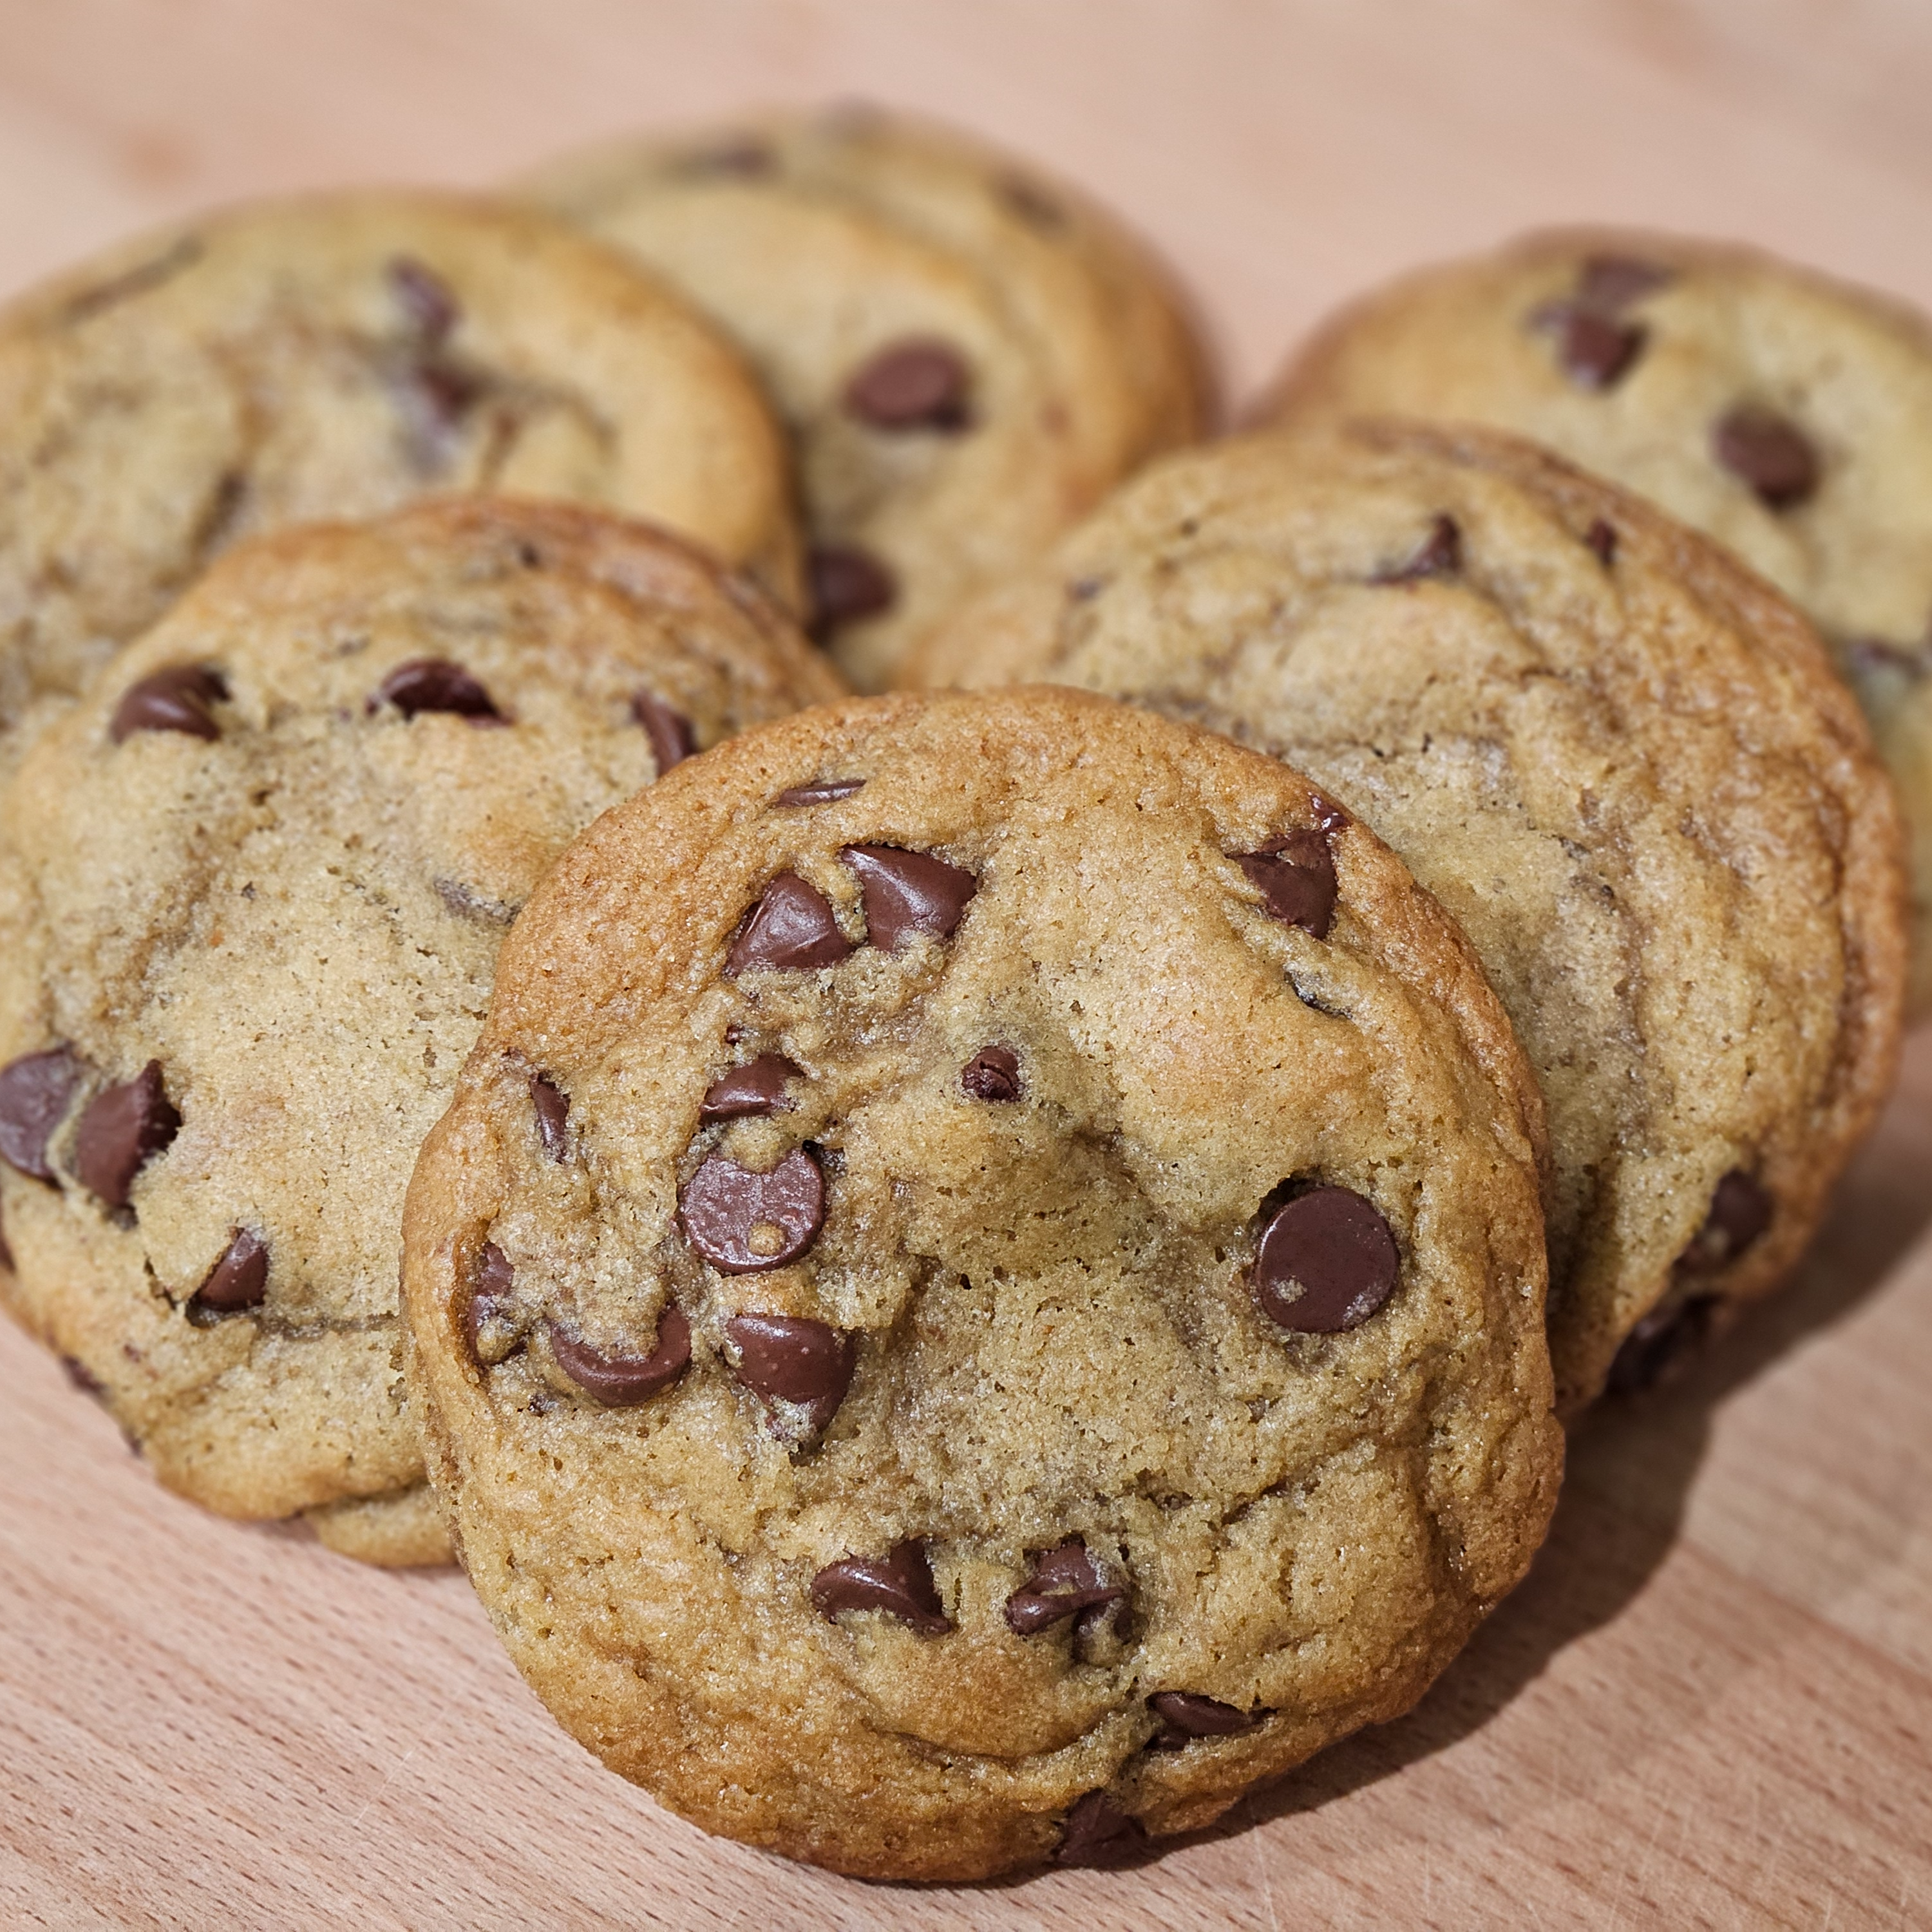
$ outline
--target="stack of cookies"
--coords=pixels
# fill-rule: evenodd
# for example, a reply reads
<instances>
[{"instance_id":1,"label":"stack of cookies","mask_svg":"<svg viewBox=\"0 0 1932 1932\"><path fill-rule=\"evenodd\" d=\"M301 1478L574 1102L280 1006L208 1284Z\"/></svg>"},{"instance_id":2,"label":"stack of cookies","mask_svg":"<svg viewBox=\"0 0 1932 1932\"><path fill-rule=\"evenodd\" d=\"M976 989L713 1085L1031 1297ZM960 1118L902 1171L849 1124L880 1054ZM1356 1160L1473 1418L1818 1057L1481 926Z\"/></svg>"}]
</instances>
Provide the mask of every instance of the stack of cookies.
<instances>
[{"instance_id":1,"label":"stack of cookies","mask_svg":"<svg viewBox=\"0 0 1932 1932\"><path fill-rule=\"evenodd\" d=\"M1529 1566L1556 1502L1565 1416L1658 1371L1790 1269L1889 1088L1908 988L1904 814L1932 879L1932 803L1916 689L1932 604L1914 434L1932 403L1932 336L1882 305L1732 249L1564 236L1420 279L1346 314L1287 373L1245 436L1208 444L1212 387L1184 302L1144 249L1078 194L952 134L852 108L568 157L494 201L366 194L241 210L140 242L0 314L0 1286L171 1489L235 1517L304 1516L332 1549L380 1564L462 1561L510 1654L557 1718L610 1766L706 1828L866 1876L951 1880L1129 1858L1418 1696Z\"/></svg>"}]
</instances>

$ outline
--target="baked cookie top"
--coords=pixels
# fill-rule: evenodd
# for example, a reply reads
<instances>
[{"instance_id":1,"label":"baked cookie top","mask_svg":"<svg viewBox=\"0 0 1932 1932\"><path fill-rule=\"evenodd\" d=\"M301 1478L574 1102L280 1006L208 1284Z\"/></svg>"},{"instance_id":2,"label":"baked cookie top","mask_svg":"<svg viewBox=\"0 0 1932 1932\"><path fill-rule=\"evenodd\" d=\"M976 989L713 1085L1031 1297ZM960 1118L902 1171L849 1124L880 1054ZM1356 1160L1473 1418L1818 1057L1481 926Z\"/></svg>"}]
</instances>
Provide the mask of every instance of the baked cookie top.
<instances>
[{"instance_id":1,"label":"baked cookie top","mask_svg":"<svg viewBox=\"0 0 1932 1932\"><path fill-rule=\"evenodd\" d=\"M668 535L572 506L473 498L418 506L365 526L317 526L262 538L227 554L34 747L3 802L10 844L0 882L0 1182L17 1310L94 1383L165 1483L227 1514L268 1517L359 1498L392 1498L392 1520L440 1530L403 1492L422 1480L420 1454L402 1406L396 1315L402 1193L419 1141L442 1108L481 1020L501 938L544 866L590 820L694 748L835 692L831 671L765 599ZM384 1553L368 1510L340 1519L358 1553Z\"/></svg>"},{"instance_id":2,"label":"baked cookie top","mask_svg":"<svg viewBox=\"0 0 1932 1932\"><path fill-rule=\"evenodd\" d=\"M743 736L598 822L541 886L505 948L488 1023L411 1182L404 1240L412 1383L470 1574L521 1670L562 1723L611 1766L706 1828L870 1876L970 1878L1054 1856L1076 1863L1211 1820L1244 1790L1360 1724L1406 1709L1527 1564L1552 1507L1561 1456L1545 1354L1534 1079L1462 936L1377 839L1289 770L1221 739L1078 693L1046 691L853 700Z\"/></svg>"},{"instance_id":3,"label":"baked cookie top","mask_svg":"<svg viewBox=\"0 0 1932 1932\"><path fill-rule=\"evenodd\" d=\"M16 299L0 314L0 727L13 724L41 695L72 694L116 646L152 624L212 555L242 536L300 520L376 514L431 492L489 490L575 499L649 517L694 538L788 598L797 590L784 451L753 384L733 350L636 264L535 213L445 196L368 193L245 206L140 237Z\"/></svg>"},{"instance_id":4,"label":"baked cookie top","mask_svg":"<svg viewBox=\"0 0 1932 1932\"><path fill-rule=\"evenodd\" d=\"M965 596L1030 558L1144 458L1200 434L1208 405L1204 360L1170 283L1142 247L1081 196L999 152L922 121L852 106L814 115L770 116L704 132L605 146L552 164L524 184L532 199L634 254L730 332L763 376L796 440L820 632L855 682L877 688L912 641Z\"/></svg>"},{"instance_id":5,"label":"baked cookie top","mask_svg":"<svg viewBox=\"0 0 1932 1932\"><path fill-rule=\"evenodd\" d=\"M1258 413L1283 425L1384 412L1497 425L1534 438L1720 540L1808 610L1861 698L1901 793L1914 842L1914 1008L1932 1005L1932 322L1895 301L1737 245L1639 232L1582 230L1534 234L1493 254L1433 268L1393 284L1336 316L1299 353Z\"/></svg>"},{"instance_id":6,"label":"baked cookie top","mask_svg":"<svg viewBox=\"0 0 1932 1932\"><path fill-rule=\"evenodd\" d=\"M1896 1060L1904 964L1900 832L1894 804L1858 710L1800 614L1724 553L1633 497L1499 434L1388 426L1298 439L1262 434L1171 459L1125 489L1027 578L960 616L920 667L934 682L1052 680L1106 692L1219 728L1290 760L1385 837L1468 932L1539 1073L1549 1107L1555 1173L1549 1201L1551 1343L1560 1403L1574 1407L1598 1392L1624 1337L1654 1312L1757 1294L1779 1277L1818 1224L1832 1181L1881 1106Z\"/></svg>"}]
</instances>

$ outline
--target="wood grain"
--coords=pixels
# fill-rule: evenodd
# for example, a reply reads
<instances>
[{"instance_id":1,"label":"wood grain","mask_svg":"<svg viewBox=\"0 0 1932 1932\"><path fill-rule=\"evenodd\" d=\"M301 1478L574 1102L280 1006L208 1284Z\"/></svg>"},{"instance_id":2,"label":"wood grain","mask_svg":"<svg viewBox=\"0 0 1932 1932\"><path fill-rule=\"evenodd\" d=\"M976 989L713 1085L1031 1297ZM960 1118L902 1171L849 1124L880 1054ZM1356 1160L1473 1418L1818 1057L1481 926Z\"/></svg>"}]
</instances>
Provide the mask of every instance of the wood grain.
<instances>
[{"instance_id":1,"label":"wood grain","mask_svg":"<svg viewBox=\"0 0 1932 1932\"><path fill-rule=\"evenodd\" d=\"M1211 1835L1134 1874L1062 1874L974 1892L872 1888L788 1867L669 1820L556 1732L505 1663L460 1577L366 1573L289 1532L222 1524L159 1492L103 1417L20 1336L0 1345L0 1921L45 1927L773 1928L1924 1926L1932 1909L1932 1035L1918 1039L1894 1103L1799 1278L1680 1388L1602 1414L1580 1436L1555 1535L1532 1576L1412 1717L1335 1750ZM1932 304L1932 13L1911 0L1598 0L1269 4L1261 0L5 0L0 5L0 286L12 286L136 224L215 199L338 179L485 180L592 134L769 100L867 93L949 113L1059 165L1126 211L1181 266L1214 318L1236 390L1252 384L1325 306L1372 278L1540 220L1615 218L1743 235Z\"/></svg>"}]
</instances>

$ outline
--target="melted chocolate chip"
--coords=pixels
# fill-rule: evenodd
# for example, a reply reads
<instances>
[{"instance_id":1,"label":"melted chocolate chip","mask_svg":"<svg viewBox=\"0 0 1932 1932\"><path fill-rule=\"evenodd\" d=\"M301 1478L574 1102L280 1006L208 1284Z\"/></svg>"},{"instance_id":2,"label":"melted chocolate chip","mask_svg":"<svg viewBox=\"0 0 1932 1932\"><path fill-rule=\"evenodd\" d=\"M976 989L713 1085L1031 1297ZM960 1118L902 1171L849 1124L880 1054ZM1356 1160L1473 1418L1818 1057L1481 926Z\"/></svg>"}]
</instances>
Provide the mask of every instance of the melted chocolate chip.
<instances>
[{"instance_id":1,"label":"melted chocolate chip","mask_svg":"<svg viewBox=\"0 0 1932 1932\"><path fill-rule=\"evenodd\" d=\"M1612 1394L1629 1396L1672 1380L1708 1341L1723 1298L1712 1295L1698 1295L1668 1306L1654 1309L1642 1318L1618 1348L1607 1376L1606 1390Z\"/></svg>"},{"instance_id":2,"label":"melted chocolate chip","mask_svg":"<svg viewBox=\"0 0 1932 1932\"><path fill-rule=\"evenodd\" d=\"M217 1318L258 1306L266 1297L271 1252L267 1241L252 1229L236 1228L230 1243L188 1306L190 1319L200 1316Z\"/></svg>"},{"instance_id":3,"label":"melted chocolate chip","mask_svg":"<svg viewBox=\"0 0 1932 1932\"><path fill-rule=\"evenodd\" d=\"M726 977L734 978L754 968L810 970L840 962L855 950L839 929L831 906L816 890L796 874L788 871L774 876L732 943L724 969Z\"/></svg>"},{"instance_id":4,"label":"melted chocolate chip","mask_svg":"<svg viewBox=\"0 0 1932 1932\"><path fill-rule=\"evenodd\" d=\"M471 1355L479 1367L484 1366L481 1348L481 1333L484 1324L507 1311L512 1298L514 1269L506 1254L494 1242L486 1242L482 1249L474 1274L465 1316L465 1333Z\"/></svg>"},{"instance_id":5,"label":"melted chocolate chip","mask_svg":"<svg viewBox=\"0 0 1932 1932\"><path fill-rule=\"evenodd\" d=\"M1592 522L1585 536L1584 542L1606 568L1613 564L1618 546L1618 532L1606 520L1597 519Z\"/></svg>"},{"instance_id":6,"label":"melted chocolate chip","mask_svg":"<svg viewBox=\"0 0 1932 1932\"><path fill-rule=\"evenodd\" d=\"M724 1073L709 1088L701 1100L699 1116L700 1125L736 1118L767 1115L776 1111L790 1111L791 1105L784 1092L787 1080L802 1076L800 1068L782 1055L767 1053Z\"/></svg>"},{"instance_id":7,"label":"melted chocolate chip","mask_svg":"<svg viewBox=\"0 0 1932 1932\"><path fill-rule=\"evenodd\" d=\"M900 1544L885 1558L850 1557L830 1564L818 1572L810 1589L814 1606L828 1620L845 1611L880 1610L906 1622L922 1635L938 1635L950 1630L953 1625L944 1614L923 1543L910 1539Z\"/></svg>"},{"instance_id":8,"label":"melted chocolate chip","mask_svg":"<svg viewBox=\"0 0 1932 1932\"><path fill-rule=\"evenodd\" d=\"M885 846L860 845L844 848L841 856L860 878L870 944L893 952L919 934L943 938L952 934L978 886L972 873L925 854Z\"/></svg>"},{"instance_id":9,"label":"melted chocolate chip","mask_svg":"<svg viewBox=\"0 0 1932 1932\"><path fill-rule=\"evenodd\" d=\"M688 1318L675 1303L669 1303L661 1311L652 1350L646 1356L605 1354L551 1322L547 1332L553 1358L572 1382L606 1406L625 1407L638 1405L680 1378L688 1369L692 1356Z\"/></svg>"},{"instance_id":10,"label":"melted chocolate chip","mask_svg":"<svg viewBox=\"0 0 1932 1932\"><path fill-rule=\"evenodd\" d=\"M880 350L852 376L844 392L844 406L850 415L873 428L892 430L923 428L955 431L965 428L969 421L968 402L970 373L958 351L942 340L922 338L903 340Z\"/></svg>"},{"instance_id":11,"label":"melted chocolate chip","mask_svg":"<svg viewBox=\"0 0 1932 1932\"><path fill-rule=\"evenodd\" d=\"M57 1178L46 1157L48 1142L64 1116L82 1073L81 1063L70 1048L58 1046L22 1056L0 1069L0 1157L23 1174L47 1182Z\"/></svg>"},{"instance_id":12,"label":"melted chocolate chip","mask_svg":"<svg viewBox=\"0 0 1932 1932\"><path fill-rule=\"evenodd\" d=\"M806 1410L808 1427L815 1432L828 1426L848 1390L856 1363L856 1347L852 1337L823 1322L806 1318L748 1312L730 1318L725 1324L725 1334L737 1352L736 1379L764 1400L793 1402Z\"/></svg>"},{"instance_id":13,"label":"melted chocolate chip","mask_svg":"<svg viewBox=\"0 0 1932 1932\"><path fill-rule=\"evenodd\" d=\"M1027 1582L1006 1599L1004 1612L1008 1625L1017 1635L1030 1636L1072 1617L1088 1622L1090 1614L1126 1600L1126 1588L1110 1583L1081 1540L1075 1538L1040 1556Z\"/></svg>"},{"instance_id":14,"label":"melted chocolate chip","mask_svg":"<svg viewBox=\"0 0 1932 1932\"><path fill-rule=\"evenodd\" d=\"M1586 308L1576 307L1562 316L1557 326L1557 360L1566 375L1580 388L1599 391L1612 388L1627 373L1641 352L1648 333L1641 325L1620 322Z\"/></svg>"},{"instance_id":15,"label":"melted chocolate chip","mask_svg":"<svg viewBox=\"0 0 1932 1932\"><path fill-rule=\"evenodd\" d=\"M688 719L650 692L640 689L633 696L632 708L634 718L646 730L659 776L696 752L694 730Z\"/></svg>"},{"instance_id":16,"label":"melted chocolate chip","mask_svg":"<svg viewBox=\"0 0 1932 1932\"><path fill-rule=\"evenodd\" d=\"M477 719L502 720L502 716L484 686L465 668L446 659L426 658L410 661L396 668L382 681L370 707L372 710L382 703L392 704L408 718L424 712L448 713Z\"/></svg>"},{"instance_id":17,"label":"melted chocolate chip","mask_svg":"<svg viewBox=\"0 0 1932 1932\"><path fill-rule=\"evenodd\" d=\"M806 785L788 789L778 795L773 803L778 807L805 807L838 801L857 793L866 782L862 778L844 778L818 781Z\"/></svg>"},{"instance_id":18,"label":"melted chocolate chip","mask_svg":"<svg viewBox=\"0 0 1932 1932\"><path fill-rule=\"evenodd\" d=\"M1069 1811L1054 1862L1063 1868L1104 1867L1130 1862L1144 1851L1148 1840L1145 1829L1104 1791L1093 1791L1078 1799Z\"/></svg>"},{"instance_id":19,"label":"melted chocolate chip","mask_svg":"<svg viewBox=\"0 0 1932 1932\"><path fill-rule=\"evenodd\" d=\"M1717 462L1751 488L1766 507L1779 512L1801 505L1813 494L1819 482L1820 466L1814 446L1796 425L1780 413L1761 406L1745 403L1732 410L1714 425L1711 445Z\"/></svg>"},{"instance_id":20,"label":"melted chocolate chip","mask_svg":"<svg viewBox=\"0 0 1932 1932\"><path fill-rule=\"evenodd\" d=\"M1578 305L1606 315L1613 315L1674 279L1670 269L1635 258L1599 254L1586 259L1580 272L1576 297Z\"/></svg>"},{"instance_id":21,"label":"melted chocolate chip","mask_svg":"<svg viewBox=\"0 0 1932 1932\"><path fill-rule=\"evenodd\" d=\"M134 734L148 731L174 731L210 741L219 739L220 728L211 714L212 706L229 695L226 681L218 670L204 665L187 664L165 668L128 687L117 705L110 728L110 740L118 745Z\"/></svg>"},{"instance_id":22,"label":"melted chocolate chip","mask_svg":"<svg viewBox=\"0 0 1932 1932\"><path fill-rule=\"evenodd\" d=\"M1252 1289L1263 1312L1285 1328L1300 1333L1334 1333L1354 1328L1372 1316L1388 1299L1396 1283L1400 1263L1396 1245L1385 1219L1368 1199L1346 1188L1323 1184L1299 1194L1274 1212L1262 1237L1252 1273Z\"/></svg>"},{"instance_id":23,"label":"melted chocolate chip","mask_svg":"<svg viewBox=\"0 0 1932 1932\"><path fill-rule=\"evenodd\" d=\"M1165 1692L1154 1694L1148 1700L1150 1708L1162 1719L1170 1738L1183 1742L1195 1738L1235 1735L1254 1729L1260 1718L1221 1701L1197 1694Z\"/></svg>"},{"instance_id":24,"label":"melted chocolate chip","mask_svg":"<svg viewBox=\"0 0 1932 1932\"><path fill-rule=\"evenodd\" d=\"M1334 860L1327 837L1320 831L1294 831L1268 842L1257 852L1234 856L1237 865L1262 894L1265 910L1276 920L1301 927L1317 939L1326 939L1331 928L1338 889Z\"/></svg>"},{"instance_id":25,"label":"melted chocolate chip","mask_svg":"<svg viewBox=\"0 0 1932 1932\"><path fill-rule=\"evenodd\" d=\"M538 1072L530 1078L530 1090L540 1138L547 1156L554 1162L564 1162L568 1153L567 1130L569 1102L566 1096L548 1076Z\"/></svg>"},{"instance_id":26,"label":"melted chocolate chip","mask_svg":"<svg viewBox=\"0 0 1932 1932\"><path fill-rule=\"evenodd\" d=\"M1016 1102L1022 1097L1022 1085L1017 1055L1009 1048L992 1045L981 1049L964 1066L961 1075L961 1086L969 1096L982 1101L997 1102Z\"/></svg>"},{"instance_id":27,"label":"melted chocolate chip","mask_svg":"<svg viewBox=\"0 0 1932 1932\"><path fill-rule=\"evenodd\" d=\"M460 315L460 308L447 283L420 261L410 256L396 256L388 263L387 278L392 293L406 318L412 332L428 344L440 344L454 327Z\"/></svg>"},{"instance_id":28,"label":"melted chocolate chip","mask_svg":"<svg viewBox=\"0 0 1932 1932\"><path fill-rule=\"evenodd\" d=\"M1370 580L1378 584L1396 584L1454 574L1462 566L1462 547L1460 527L1454 518L1444 513L1434 518L1428 536L1405 562L1377 573Z\"/></svg>"},{"instance_id":29,"label":"melted chocolate chip","mask_svg":"<svg viewBox=\"0 0 1932 1932\"><path fill-rule=\"evenodd\" d=\"M823 1224L825 1190L820 1167L808 1150L796 1148L767 1174L752 1173L719 1153L710 1155L686 1184L680 1198L679 1216L688 1241L703 1258L722 1272L734 1274L762 1271L786 1265L808 1250Z\"/></svg>"},{"instance_id":30,"label":"melted chocolate chip","mask_svg":"<svg viewBox=\"0 0 1932 1932\"><path fill-rule=\"evenodd\" d=\"M132 1182L142 1166L172 1142L179 1129L182 1118L166 1094L160 1062L151 1060L134 1081L103 1089L81 1113L76 1138L75 1170L82 1183L110 1208L128 1206Z\"/></svg>"},{"instance_id":31,"label":"melted chocolate chip","mask_svg":"<svg viewBox=\"0 0 1932 1932\"><path fill-rule=\"evenodd\" d=\"M808 553L807 567L812 612L811 634L821 643L839 626L881 614L892 608L898 596L896 578L881 560L855 544L824 544L812 547Z\"/></svg>"},{"instance_id":32,"label":"melted chocolate chip","mask_svg":"<svg viewBox=\"0 0 1932 1932\"><path fill-rule=\"evenodd\" d=\"M1767 1191L1752 1177L1742 1170L1732 1170L1717 1183L1705 1222L1676 1263L1679 1270L1692 1274L1720 1271L1742 1256L1766 1232L1773 1216L1774 1202Z\"/></svg>"}]
</instances>

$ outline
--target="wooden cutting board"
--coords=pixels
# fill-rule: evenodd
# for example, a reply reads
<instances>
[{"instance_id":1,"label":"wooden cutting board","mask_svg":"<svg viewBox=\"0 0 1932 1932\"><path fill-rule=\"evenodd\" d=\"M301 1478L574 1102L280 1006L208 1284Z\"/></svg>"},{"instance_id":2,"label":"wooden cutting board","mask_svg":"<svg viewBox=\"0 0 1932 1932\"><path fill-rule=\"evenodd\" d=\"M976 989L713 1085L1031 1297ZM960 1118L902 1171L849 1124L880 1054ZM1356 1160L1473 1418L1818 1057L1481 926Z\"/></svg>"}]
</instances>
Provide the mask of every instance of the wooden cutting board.
<instances>
[{"instance_id":1,"label":"wooden cutting board","mask_svg":"<svg viewBox=\"0 0 1932 1932\"><path fill-rule=\"evenodd\" d=\"M0 1351L0 1922L63 1928L981 1928L1927 1926L1932 1915L1932 1033L1910 1050L1900 1094L1792 1288L1677 1388L1603 1412L1580 1433L1554 1534L1532 1576L1411 1718L1339 1747L1206 1837L1132 1874L1064 1873L977 1891L866 1887L703 1838L603 1771L551 1726L500 1654L460 1576L368 1573L289 1530L228 1526L163 1495L53 1363L10 1330ZM1910 0L0 0L0 286L13 286L140 223L222 197L347 179L487 180L589 134L765 101L864 93L940 111L1014 142L1100 190L1158 241L1193 282L1240 393L1334 300L1397 267L1547 219L1620 218L1745 236L1932 303L1932 9Z\"/></svg>"}]
</instances>

